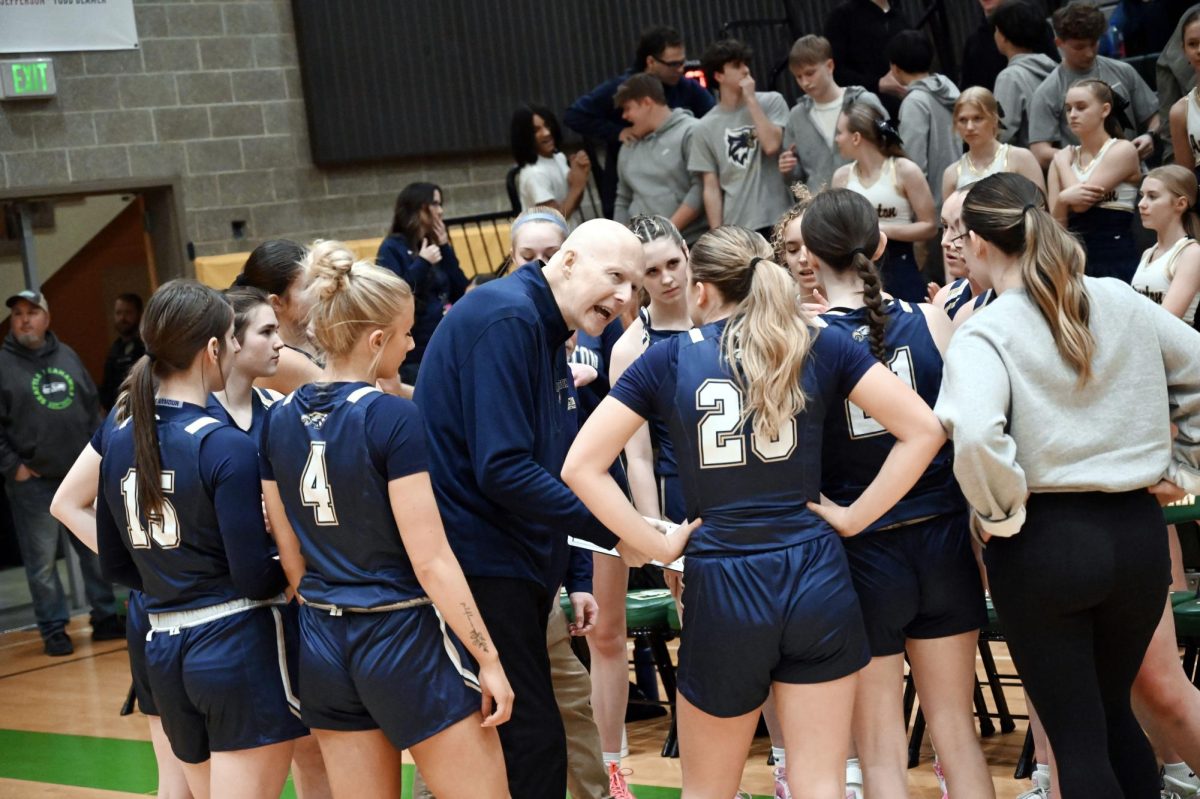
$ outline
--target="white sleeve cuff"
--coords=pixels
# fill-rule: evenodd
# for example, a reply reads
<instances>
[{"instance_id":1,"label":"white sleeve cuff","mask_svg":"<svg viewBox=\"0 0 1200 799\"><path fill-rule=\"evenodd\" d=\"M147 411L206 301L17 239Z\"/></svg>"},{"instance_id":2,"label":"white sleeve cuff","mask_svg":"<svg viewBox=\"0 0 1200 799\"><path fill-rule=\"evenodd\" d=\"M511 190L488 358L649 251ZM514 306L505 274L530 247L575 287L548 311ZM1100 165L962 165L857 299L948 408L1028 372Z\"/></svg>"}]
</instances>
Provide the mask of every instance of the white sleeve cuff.
<instances>
[{"instance_id":1,"label":"white sleeve cuff","mask_svg":"<svg viewBox=\"0 0 1200 799\"><path fill-rule=\"evenodd\" d=\"M1006 518L993 520L981 515L976 510L975 514L983 531L993 536L1002 537L1012 537L1020 531L1026 518L1026 510L1024 505L1022 504Z\"/></svg>"}]
</instances>

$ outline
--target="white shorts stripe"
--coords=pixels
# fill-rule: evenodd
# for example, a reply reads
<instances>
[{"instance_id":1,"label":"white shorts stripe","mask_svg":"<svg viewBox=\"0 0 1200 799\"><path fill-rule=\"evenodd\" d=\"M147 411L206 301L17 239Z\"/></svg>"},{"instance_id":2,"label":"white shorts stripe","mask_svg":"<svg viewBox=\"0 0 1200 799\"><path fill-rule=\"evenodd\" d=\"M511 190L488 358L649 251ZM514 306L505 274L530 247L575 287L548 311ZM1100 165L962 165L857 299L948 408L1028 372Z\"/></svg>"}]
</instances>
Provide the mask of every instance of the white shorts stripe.
<instances>
[{"instance_id":1,"label":"white shorts stripe","mask_svg":"<svg viewBox=\"0 0 1200 799\"><path fill-rule=\"evenodd\" d=\"M437 616L442 634L445 651L455 669L462 677L467 686L476 690L480 690L480 684L477 676L463 664L458 651L455 647L449 635L445 621L441 613L434 607L434 611Z\"/></svg>"},{"instance_id":2,"label":"white shorts stripe","mask_svg":"<svg viewBox=\"0 0 1200 799\"><path fill-rule=\"evenodd\" d=\"M276 632L277 654L281 680L286 700L290 710L296 717L300 719L300 701L294 694L292 690L286 653L286 643L280 608L272 606L271 610L274 620Z\"/></svg>"}]
</instances>

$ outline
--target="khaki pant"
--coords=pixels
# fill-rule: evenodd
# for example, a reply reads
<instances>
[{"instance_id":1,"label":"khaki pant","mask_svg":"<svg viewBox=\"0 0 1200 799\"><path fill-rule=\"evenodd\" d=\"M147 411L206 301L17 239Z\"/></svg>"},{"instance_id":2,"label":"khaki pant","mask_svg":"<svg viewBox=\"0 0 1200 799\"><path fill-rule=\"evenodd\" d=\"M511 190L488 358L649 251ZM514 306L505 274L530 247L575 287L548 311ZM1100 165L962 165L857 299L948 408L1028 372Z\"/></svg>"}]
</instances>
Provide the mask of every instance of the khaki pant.
<instances>
[{"instance_id":1,"label":"khaki pant","mask_svg":"<svg viewBox=\"0 0 1200 799\"><path fill-rule=\"evenodd\" d=\"M568 788L572 799L608 799L608 781L601 756L601 746L590 703L591 687L590 676L573 652L566 617L557 601L554 601L547 628L547 646L550 659L554 693L566 732L568 756ZM434 799L419 772L415 776L413 795L416 799Z\"/></svg>"}]
</instances>

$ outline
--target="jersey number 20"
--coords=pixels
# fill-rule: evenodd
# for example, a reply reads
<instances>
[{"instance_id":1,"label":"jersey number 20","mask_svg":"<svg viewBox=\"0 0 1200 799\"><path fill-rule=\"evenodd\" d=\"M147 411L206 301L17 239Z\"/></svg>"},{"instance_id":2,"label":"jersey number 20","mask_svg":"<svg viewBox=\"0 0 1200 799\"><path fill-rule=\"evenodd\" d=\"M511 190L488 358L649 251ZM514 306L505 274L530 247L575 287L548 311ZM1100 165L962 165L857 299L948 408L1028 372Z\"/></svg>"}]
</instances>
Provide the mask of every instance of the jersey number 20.
<instances>
[{"instance_id":1,"label":"jersey number 20","mask_svg":"<svg viewBox=\"0 0 1200 799\"><path fill-rule=\"evenodd\" d=\"M122 479L120 485L124 506L128 532L133 547L137 549L147 549L151 547L151 539L165 549L178 547L180 540L180 528L177 512L165 495L162 504L161 516L148 519L148 530L142 526L138 500L137 477L136 469L131 468ZM173 471L161 472L161 487L164 494L174 493L175 476Z\"/></svg>"},{"instance_id":2,"label":"jersey number 20","mask_svg":"<svg viewBox=\"0 0 1200 799\"><path fill-rule=\"evenodd\" d=\"M743 399L741 391L733 381L725 379L708 379L696 390L696 407L698 411L706 411L699 424L699 449L702 469L745 465L745 435L742 431L743 421L742 417ZM751 433L751 448L760 460L768 463L788 459L797 445L796 423L793 417L781 427L775 439L768 440Z\"/></svg>"},{"instance_id":3,"label":"jersey number 20","mask_svg":"<svg viewBox=\"0 0 1200 799\"><path fill-rule=\"evenodd\" d=\"M314 509L315 524L322 526L338 525L337 516L326 466L325 451L327 441L312 441L310 445L310 451L301 476L301 501L303 505Z\"/></svg>"}]
</instances>

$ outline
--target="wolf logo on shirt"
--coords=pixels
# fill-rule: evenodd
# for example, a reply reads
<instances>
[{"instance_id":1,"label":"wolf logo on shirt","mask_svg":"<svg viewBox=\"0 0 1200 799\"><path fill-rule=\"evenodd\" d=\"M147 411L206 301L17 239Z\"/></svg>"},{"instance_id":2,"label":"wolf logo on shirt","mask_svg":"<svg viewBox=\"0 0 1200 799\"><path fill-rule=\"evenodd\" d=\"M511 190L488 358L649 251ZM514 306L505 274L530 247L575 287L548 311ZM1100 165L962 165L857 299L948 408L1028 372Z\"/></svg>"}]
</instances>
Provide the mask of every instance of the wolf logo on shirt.
<instances>
[{"instance_id":1,"label":"wolf logo on shirt","mask_svg":"<svg viewBox=\"0 0 1200 799\"><path fill-rule=\"evenodd\" d=\"M736 128L726 128L725 137L727 149L727 156L730 162L740 167L744 168L748 166L751 156L757 148L757 133L754 125L749 125Z\"/></svg>"}]
</instances>

